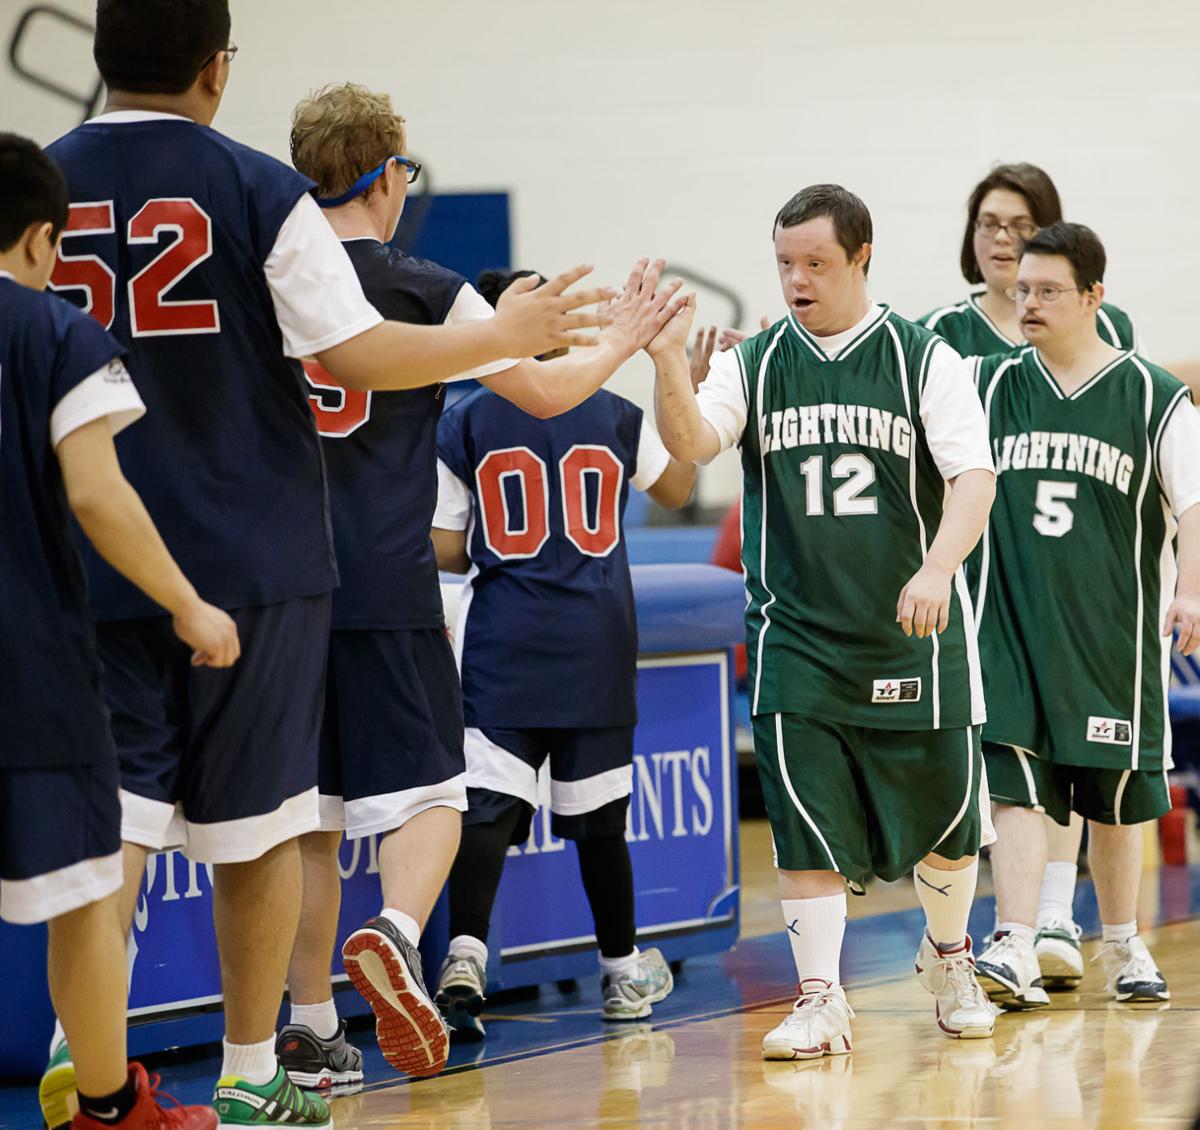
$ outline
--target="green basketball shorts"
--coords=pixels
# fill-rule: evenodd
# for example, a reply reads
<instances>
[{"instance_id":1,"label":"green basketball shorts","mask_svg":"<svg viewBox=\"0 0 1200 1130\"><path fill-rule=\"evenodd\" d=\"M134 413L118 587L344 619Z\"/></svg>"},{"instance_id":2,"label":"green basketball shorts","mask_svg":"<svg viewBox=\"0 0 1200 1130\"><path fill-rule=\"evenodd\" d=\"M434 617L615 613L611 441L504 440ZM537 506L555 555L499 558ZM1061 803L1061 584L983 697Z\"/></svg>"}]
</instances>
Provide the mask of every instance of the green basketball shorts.
<instances>
[{"instance_id":1,"label":"green basketball shorts","mask_svg":"<svg viewBox=\"0 0 1200 1130\"><path fill-rule=\"evenodd\" d=\"M978 727L929 731L889 731L842 724L794 714L764 714L752 719L756 757L775 846L777 866L784 871L834 870L859 887L873 874L889 882L906 874L931 851L951 860L977 854L982 842L984 791L981 787L982 760Z\"/></svg>"},{"instance_id":2,"label":"green basketball shorts","mask_svg":"<svg viewBox=\"0 0 1200 1130\"><path fill-rule=\"evenodd\" d=\"M1043 811L1061 825L1067 825L1072 811L1099 823L1111 825L1130 825L1155 820L1170 810L1171 805L1165 771L1097 768L1050 763L1029 750L988 742L983 745L990 796L995 803Z\"/></svg>"}]
</instances>

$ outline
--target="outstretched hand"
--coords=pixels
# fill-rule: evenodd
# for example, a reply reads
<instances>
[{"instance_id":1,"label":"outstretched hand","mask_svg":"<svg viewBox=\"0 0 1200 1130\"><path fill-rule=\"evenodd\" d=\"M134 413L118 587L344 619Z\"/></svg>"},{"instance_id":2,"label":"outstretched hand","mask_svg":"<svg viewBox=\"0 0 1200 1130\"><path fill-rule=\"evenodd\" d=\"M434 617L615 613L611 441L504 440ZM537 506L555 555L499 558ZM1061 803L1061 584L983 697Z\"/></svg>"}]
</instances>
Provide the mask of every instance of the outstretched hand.
<instances>
[{"instance_id":1,"label":"outstretched hand","mask_svg":"<svg viewBox=\"0 0 1200 1130\"><path fill-rule=\"evenodd\" d=\"M579 265L554 277L539 287L536 276L525 276L517 279L504 291L498 302L495 323L506 354L515 358L537 356L565 346L588 346L596 344L597 336L579 332L601 326L600 312L580 313L581 308L603 302L615 296L611 288L601 286L570 292L569 287L593 271L591 265Z\"/></svg>"},{"instance_id":2,"label":"outstretched hand","mask_svg":"<svg viewBox=\"0 0 1200 1130\"><path fill-rule=\"evenodd\" d=\"M635 263L620 294L601 309L601 340L609 342L630 356L647 345L670 319L681 303L672 301L682 285L682 280L676 279L659 286L665 263L662 259L651 261L643 257Z\"/></svg>"},{"instance_id":3,"label":"outstretched hand","mask_svg":"<svg viewBox=\"0 0 1200 1130\"><path fill-rule=\"evenodd\" d=\"M697 331L689 358L691 383L694 391L698 391L699 387L707 377L711 362L711 358L716 346L718 329L715 325Z\"/></svg>"},{"instance_id":4,"label":"outstretched hand","mask_svg":"<svg viewBox=\"0 0 1200 1130\"><path fill-rule=\"evenodd\" d=\"M1177 596L1170 605L1166 614L1162 633L1163 637L1170 637L1178 628L1178 636L1176 646L1179 652L1185 656L1190 656L1200 645L1200 600L1188 597Z\"/></svg>"},{"instance_id":5,"label":"outstretched hand","mask_svg":"<svg viewBox=\"0 0 1200 1130\"><path fill-rule=\"evenodd\" d=\"M748 332L726 327L719 333L718 346L719 351L725 351L746 340L752 334ZM761 316L760 321L760 330L768 330L772 323L768 316Z\"/></svg>"},{"instance_id":6,"label":"outstretched hand","mask_svg":"<svg viewBox=\"0 0 1200 1130\"><path fill-rule=\"evenodd\" d=\"M645 348L651 357L656 357L676 349L685 351L696 311L696 296L693 291L672 304L674 308L670 318Z\"/></svg>"}]
</instances>

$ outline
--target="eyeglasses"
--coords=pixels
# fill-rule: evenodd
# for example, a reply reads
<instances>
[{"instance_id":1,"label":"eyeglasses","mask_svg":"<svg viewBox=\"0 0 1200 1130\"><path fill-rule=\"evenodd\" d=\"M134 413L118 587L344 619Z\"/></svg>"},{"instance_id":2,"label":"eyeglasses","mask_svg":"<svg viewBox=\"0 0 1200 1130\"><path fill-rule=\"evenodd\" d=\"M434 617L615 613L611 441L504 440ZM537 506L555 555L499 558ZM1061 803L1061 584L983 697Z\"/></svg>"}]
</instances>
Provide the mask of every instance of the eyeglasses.
<instances>
[{"instance_id":1,"label":"eyeglasses","mask_svg":"<svg viewBox=\"0 0 1200 1130\"><path fill-rule=\"evenodd\" d=\"M403 156L396 155L389 159L396 161L405 168L407 183L412 184L417 180L423 167L420 163Z\"/></svg>"},{"instance_id":2,"label":"eyeglasses","mask_svg":"<svg viewBox=\"0 0 1200 1130\"><path fill-rule=\"evenodd\" d=\"M206 65L219 55L224 55L226 63L232 63L234 57L240 48L235 44L231 43L226 47L218 50L212 53L205 62Z\"/></svg>"},{"instance_id":3,"label":"eyeglasses","mask_svg":"<svg viewBox=\"0 0 1200 1130\"><path fill-rule=\"evenodd\" d=\"M1008 288L1004 292L1010 300L1026 301L1031 293L1035 295L1039 303L1050 304L1058 301L1061 295L1075 291L1083 293L1091 289L1091 284L1086 286L1063 288L1047 285L1032 287L1026 284L1017 284L1016 286Z\"/></svg>"},{"instance_id":4,"label":"eyeglasses","mask_svg":"<svg viewBox=\"0 0 1200 1130\"><path fill-rule=\"evenodd\" d=\"M341 206L367 191L370 186L384 174L389 162L395 161L405 169L407 183L412 184L417 180L422 167L420 163L401 155L393 155L383 160L378 166L361 175L344 193L332 198L315 197L318 205L325 209Z\"/></svg>"},{"instance_id":5,"label":"eyeglasses","mask_svg":"<svg viewBox=\"0 0 1200 1130\"><path fill-rule=\"evenodd\" d=\"M987 238L994 238L999 231L1003 230L1012 238L1025 241L1033 237L1038 231L1037 225L1027 220L1018 220L1006 224L1002 223L992 216L986 216L975 220L974 230Z\"/></svg>"}]
</instances>

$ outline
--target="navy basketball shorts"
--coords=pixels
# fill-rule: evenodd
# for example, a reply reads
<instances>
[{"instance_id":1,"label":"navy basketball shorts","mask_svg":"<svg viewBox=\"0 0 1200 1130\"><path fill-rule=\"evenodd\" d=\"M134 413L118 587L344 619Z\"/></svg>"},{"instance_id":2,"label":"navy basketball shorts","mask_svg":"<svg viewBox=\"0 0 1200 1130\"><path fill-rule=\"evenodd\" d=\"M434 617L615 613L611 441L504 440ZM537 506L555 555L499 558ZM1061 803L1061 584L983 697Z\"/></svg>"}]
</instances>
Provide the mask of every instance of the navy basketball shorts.
<instances>
[{"instance_id":1,"label":"navy basketball shorts","mask_svg":"<svg viewBox=\"0 0 1200 1130\"><path fill-rule=\"evenodd\" d=\"M495 728L467 728L465 744L470 805L464 825L492 823L515 803L525 809L512 840L521 843L529 834L530 819L535 808L548 802L551 810L551 830L557 837L575 840L624 832L632 782L634 727L525 729ZM538 771L549 762L548 790Z\"/></svg>"},{"instance_id":2,"label":"navy basketball shorts","mask_svg":"<svg viewBox=\"0 0 1200 1130\"><path fill-rule=\"evenodd\" d=\"M249 861L318 825L318 744L329 633L330 596L320 595L230 611L238 629L242 656L231 669L191 667L191 650L175 636L168 616L99 623L98 642L104 669L103 683L121 765L122 839L155 850L178 847L197 862L221 864Z\"/></svg>"},{"instance_id":3,"label":"navy basketball shorts","mask_svg":"<svg viewBox=\"0 0 1200 1130\"><path fill-rule=\"evenodd\" d=\"M15 924L31 924L50 920L112 895L122 886L121 819L117 757L111 755L91 765L39 769L0 768L0 918Z\"/></svg>"},{"instance_id":4,"label":"navy basketball shorts","mask_svg":"<svg viewBox=\"0 0 1200 1130\"><path fill-rule=\"evenodd\" d=\"M332 631L326 685L326 711L321 736L320 773L320 828L324 831L344 830L350 839L394 831L424 811L437 806L466 811L466 799L461 688L452 648L443 628Z\"/></svg>"}]
</instances>

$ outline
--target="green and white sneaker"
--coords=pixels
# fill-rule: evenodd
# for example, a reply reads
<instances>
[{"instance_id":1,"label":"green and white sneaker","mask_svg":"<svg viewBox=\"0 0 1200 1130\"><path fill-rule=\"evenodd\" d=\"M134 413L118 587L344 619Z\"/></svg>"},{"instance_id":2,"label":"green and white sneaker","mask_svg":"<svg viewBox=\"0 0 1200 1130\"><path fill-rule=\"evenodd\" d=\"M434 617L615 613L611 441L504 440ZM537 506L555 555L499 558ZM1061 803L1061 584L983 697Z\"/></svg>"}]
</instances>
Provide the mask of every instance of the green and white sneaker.
<instances>
[{"instance_id":1,"label":"green and white sneaker","mask_svg":"<svg viewBox=\"0 0 1200 1130\"><path fill-rule=\"evenodd\" d=\"M303 1091L293 1082L281 1064L273 1080L264 1085L255 1085L236 1075L223 1076L217 1082L212 1103L222 1126L260 1126L285 1125L303 1130L331 1130L333 1122L328 1105L314 1093Z\"/></svg>"},{"instance_id":2,"label":"green and white sneaker","mask_svg":"<svg viewBox=\"0 0 1200 1130\"><path fill-rule=\"evenodd\" d=\"M636 975L606 975L602 978L603 1020L622 1021L641 1019L651 1015L651 1006L665 999L673 989L673 978L669 967L658 948L653 948L638 954Z\"/></svg>"},{"instance_id":3,"label":"green and white sneaker","mask_svg":"<svg viewBox=\"0 0 1200 1130\"><path fill-rule=\"evenodd\" d=\"M59 1040L52 1050L50 1059L39 1082L39 1101L44 1121L49 1130L59 1130L70 1125L79 1107L74 1064L65 1038Z\"/></svg>"},{"instance_id":4,"label":"green and white sneaker","mask_svg":"<svg viewBox=\"0 0 1200 1130\"><path fill-rule=\"evenodd\" d=\"M1035 950L1042 977L1044 988L1048 991L1067 991L1077 989L1084 975L1084 962L1080 942L1082 932L1079 926L1069 919L1050 919L1039 925L1035 940Z\"/></svg>"}]
</instances>

